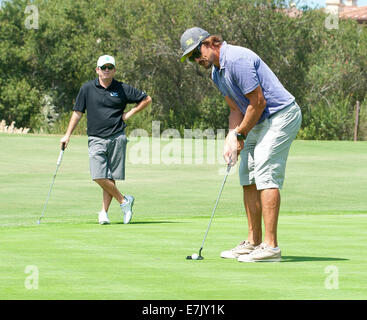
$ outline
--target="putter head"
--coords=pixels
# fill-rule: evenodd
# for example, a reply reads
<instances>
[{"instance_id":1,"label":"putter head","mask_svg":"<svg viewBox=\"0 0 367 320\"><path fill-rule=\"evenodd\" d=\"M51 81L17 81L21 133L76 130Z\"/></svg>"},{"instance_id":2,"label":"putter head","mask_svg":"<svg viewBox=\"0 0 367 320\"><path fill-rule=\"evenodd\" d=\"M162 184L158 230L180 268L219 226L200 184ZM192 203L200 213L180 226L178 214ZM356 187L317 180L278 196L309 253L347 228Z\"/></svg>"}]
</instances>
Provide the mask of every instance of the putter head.
<instances>
[{"instance_id":1,"label":"putter head","mask_svg":"<svg viewBox=\"0 0 367 320\"><path fill-rule=\"evenodd\" d=\"M203 260L204 258L201 254L202 248L200 248L198 256L196 259L193 259L192 256L187 256L186 259L189 260Z\"/></svg>"},{"instance_id":2,"label":"putter head","mask_svg":"<svg viewBox=\"0 0 367 320\"><path fill-rule=\"evenodd\" d=\"M205 258L202 256L200 254L196 260L202 260ZM187 255L186 260L195 260L191 258L193 257L192 256L188 256Z\"/></svg>"}]
</instances>

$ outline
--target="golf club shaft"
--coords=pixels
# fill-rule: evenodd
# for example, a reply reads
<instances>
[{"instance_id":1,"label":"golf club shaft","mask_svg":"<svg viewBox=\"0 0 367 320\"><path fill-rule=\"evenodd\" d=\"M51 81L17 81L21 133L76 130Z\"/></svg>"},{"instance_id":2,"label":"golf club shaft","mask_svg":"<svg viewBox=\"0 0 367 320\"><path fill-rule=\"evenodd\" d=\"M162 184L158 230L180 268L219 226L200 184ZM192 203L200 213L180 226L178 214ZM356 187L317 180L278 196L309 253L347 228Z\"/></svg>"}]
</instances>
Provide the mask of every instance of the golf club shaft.
<instances>
[{"instance_id":1,"label":"golf club shaft","mask_svg":"<svg viewBox=\"0 0 367 320\"><path fill-rule=\"evenodd\" d=\"M220 197L226 181L231 167L231 163L229 163L227 167L226 173L223 181L221 187L219 194L217 198L215 206L212 213L211 218L208 225L203 241L201 247L199 251L199 256L201 256L201 252L202 250L207 236L213 219L217 206L219 202Z\"/></svg>"},{"instance_id":2,"label":"golf club shaft","mask_svg":"<svg viewBox=\"0 0 367 320\"><path fill-rule=\"evenodd\" d=\"M48 194L42 213L39 219L40 222L41 219L44 215L49 199L54 183L57 173L59 166L59 164L56 168L55 174L54 174L53 178Z\"/></svg>"},{"instance_id":3,"label":"golf club shaft","mask_svg":"<svg viewBox=\"0 0 367 320\"><path fill-rule=\"evenodd\" d=\"M48 194L46 201L43 208L42 213L39 219L38 218L38 222L39 224L44 215L49 199L51 193L56 177L58 170L62 160L63 155L65 148L65 144L62 144L58 159L56 165L56 169L53 178Z\"/></svg>"}]
</instances>

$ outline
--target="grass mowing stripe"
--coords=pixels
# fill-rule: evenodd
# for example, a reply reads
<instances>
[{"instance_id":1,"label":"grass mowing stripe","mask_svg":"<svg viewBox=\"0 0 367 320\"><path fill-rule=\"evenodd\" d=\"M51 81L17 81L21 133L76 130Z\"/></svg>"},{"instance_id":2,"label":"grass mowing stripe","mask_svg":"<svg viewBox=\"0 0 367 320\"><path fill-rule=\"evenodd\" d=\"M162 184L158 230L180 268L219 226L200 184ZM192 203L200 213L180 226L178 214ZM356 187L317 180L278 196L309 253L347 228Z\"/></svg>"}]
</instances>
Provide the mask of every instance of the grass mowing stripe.
<instances>
[{"instance_id":1,"label":"grass mowing stripe","mask_svg":"<svg viewBox=\"0 0 367 320\"><path fill-rule=\"evenodd\" d=\"M98 226L89 224L79 225L44 225L40 227L26 227L7 229L4 236L8 245L0 251L0 271L8 275L6 288L1 288L2 297L13 298L65 299L69 297L83 299L99 298L108 299L282 299L364 299L365 289L362 281L366 276L366 259L360 252L365 237L363 232L367 217L357 225L352 219L336 221L325 231L326 217L310 216L296 217L286 216L281 218L280 234L282 239L283 262L275 264L248 264L218 258L219 252L227 248L240 239L244 232L242 224L243 218L218 218L213 222L212 231L208 236L207 245L203 252L205 259L201 261L185 261L186 255L196 251L200 243L206 223L206 219L183 219L169 223ZM34 292L24 289L24 269L26 265L37 265L40 273L39 288ZM325 268L329 266L336 266L339 271L339 290L329 290L325 288L326 273ZM344 231L344 226L347 222L360 235L352 237L347 234L343 241L337 241L337 234ZM318 236L311 238L310 229ZM9 264L17 267L9 270ZM64 290L69 287L68 296Z\"/></svg>"},{"instance_id":2,"label":"grass mowing stripe","mask_svg":"<svg viewBox=\"0 0 367 320\"><path fill-rule=\"evenodd\" d=\"M134 164L129 159L126 181L117 184L137 198L131 225L122 225L122 213L114 201L110 211L111 225L103 226L96 224L101 201L101 191L89 178L86 138L75 136L65 154L50 199L45 217L39 227L36 223L47 195L59 151L58 136L14 135L0 134L0 244L0 296L4 299L250 299L366 299L365 281L367 261L364 251L366 240L367 214L365 198L367 182L367 143L295 141L291 149L282 196L282 204L279 222L279 240L283 258L281 263L268 264L260 263L247 264L219 258L219 253L234 246L247 236L247 227L237 173L229 176L203 250L204 261L187 261L185 257L199 250L223 177L217 172L225 166L221 163L196 165ZM37 289L27 289L24 284L28 276L25 272L27 266L36 266L39 272L39 285ZM328 266L338 271L338 288L328 289L326 283L329 276ZM162 142L161 148L168 144Z\"/></svg>"}]
</instances>

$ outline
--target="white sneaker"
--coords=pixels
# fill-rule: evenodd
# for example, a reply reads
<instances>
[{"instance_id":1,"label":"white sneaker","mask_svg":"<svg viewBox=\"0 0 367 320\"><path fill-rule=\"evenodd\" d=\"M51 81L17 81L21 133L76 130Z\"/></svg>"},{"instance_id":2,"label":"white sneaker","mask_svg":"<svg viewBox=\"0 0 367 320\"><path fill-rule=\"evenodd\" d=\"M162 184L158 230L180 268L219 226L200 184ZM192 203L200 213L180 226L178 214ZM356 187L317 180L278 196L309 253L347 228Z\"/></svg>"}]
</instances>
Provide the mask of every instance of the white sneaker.
<instances>
[{"instance_id":1,"label":"white sneaker","mask_svg":"<svg viewBox=\"0 0 367 320\"><path fill-rule=\"evenodd\" d=\"M123 218L123 222L124 224L128 224L131 221L133 213L132 209L134 202L134 197L130 195L126 195L125 198L125 200L120 206L122 210L124 215Z\"/></svg>"},{"instance_id":2,"label":"white sneaker","mask_svg":"<svg viewBox=\"0 0 367 320\"><path fill-rule=\"evenodd\" d=\"M239 245L232 249L225 251L221 252L221 256L222 258L235 259L242 255L246 255L252 252L255 248L248 240L247 240L240 242Z\"/></svg>"},{"instance_id":3,"label":"white sneaker","mask_svg":"<svg viewBox=\"0 0 367 320\"><path fill-rule=\"evenodd\" d=\"M103 225L106 224L110 224L110 221L108 217L108 213L104 211L100 211L98 214L99 224Z\"/></svg>"},{"instance_id":4,"label":"white sneaker","mask_svg":"<svg viewBox=\"0 0 367 320\"><path fill-rule=\"evenodd\" d=\"M246 255L242 255L238 257L238 261L241 262L277 262L281 261L281 251L279 247L275 248L270 247L270 246L265 243L263 243L258 246L250 253Z\"/></svg>"}]
</instances>

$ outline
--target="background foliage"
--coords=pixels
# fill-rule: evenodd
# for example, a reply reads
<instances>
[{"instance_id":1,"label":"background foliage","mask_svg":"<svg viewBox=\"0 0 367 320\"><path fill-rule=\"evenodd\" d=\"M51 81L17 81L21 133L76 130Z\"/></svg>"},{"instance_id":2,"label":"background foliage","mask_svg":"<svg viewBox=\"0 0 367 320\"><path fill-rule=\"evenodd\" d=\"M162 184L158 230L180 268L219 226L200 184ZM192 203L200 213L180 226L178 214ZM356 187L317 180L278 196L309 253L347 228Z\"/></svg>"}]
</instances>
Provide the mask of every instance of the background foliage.
<instances>
[{"instance_id":1,"label":"background foliage","mask_svg":"<svg viewBox=\"0 0 367 320\"><path fill-rule=\"evenodd\" d=\"M60 0L8 0L1 5L0 16L0 117L8 122L16 121L17 127L31 127L34 132L64 133L72 107L81 84L95 77L95 65L99 55L108 54L115 56L117 63L117 79L144 90L153 98L152 106L129 121L128 130L142 128L150 132L152 119L161 121L161 130L174 127L182 132L184 128L227 128L228 107L210 79L210 72L200 69L192 63L180 63L180 36L188 27L199 26L213 33L221 34L229 43L247 47L258 53L277 75L286 88L295 96L303 112L303 122L299 137L303 139L353 139L354 107L358 99L361 103L361 121L359 139L367 139L366 95L367 91L367 28L351 20L339 22L339 28L331 30L325 27L326 14L303 7L303 14L295 18L289 17L282 9L289 7L288 1L272 0L205 0L174 1L170 0ZM24 22L28 16L24 11L29 3L37 6L39 13L39 29L27 29ZM85 133L85 121L79 125L78 133Z\"/></svg>"}]
</instances>

